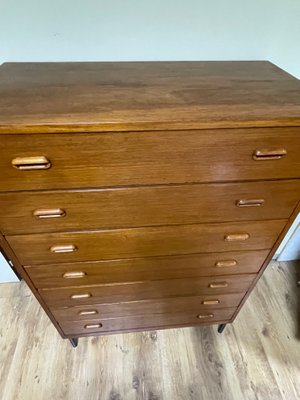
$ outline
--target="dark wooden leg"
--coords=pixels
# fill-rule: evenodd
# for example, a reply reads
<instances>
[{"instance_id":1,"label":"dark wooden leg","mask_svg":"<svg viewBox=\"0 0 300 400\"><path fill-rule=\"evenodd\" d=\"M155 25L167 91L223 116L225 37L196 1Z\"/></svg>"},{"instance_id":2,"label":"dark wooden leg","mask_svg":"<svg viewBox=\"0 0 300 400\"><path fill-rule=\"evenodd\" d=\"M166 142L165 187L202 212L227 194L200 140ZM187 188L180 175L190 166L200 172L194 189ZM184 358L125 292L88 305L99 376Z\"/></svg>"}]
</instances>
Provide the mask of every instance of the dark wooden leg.
<instances>
[{"instance_id":1,"label":"dark wooden leg","mask_svg":"<svg viewBox=\"0 0 300 400\"><path fill-rule=\"evenodd\" d=\"M72 346L75 348L78 346L78 338L70 338L69 340Z\"/></svg>"},{"instance_id":2,"label":"dark wooden leg","mask_svg":"<svg viewBox=\"0 0 300 400\"><path fill-rule=\"evenodd\" d=\"M217 333L222 333L224 330L226 326L226 324L220 324L218 327L217 331L219 332Z\"/></svg>"}]
</instances>

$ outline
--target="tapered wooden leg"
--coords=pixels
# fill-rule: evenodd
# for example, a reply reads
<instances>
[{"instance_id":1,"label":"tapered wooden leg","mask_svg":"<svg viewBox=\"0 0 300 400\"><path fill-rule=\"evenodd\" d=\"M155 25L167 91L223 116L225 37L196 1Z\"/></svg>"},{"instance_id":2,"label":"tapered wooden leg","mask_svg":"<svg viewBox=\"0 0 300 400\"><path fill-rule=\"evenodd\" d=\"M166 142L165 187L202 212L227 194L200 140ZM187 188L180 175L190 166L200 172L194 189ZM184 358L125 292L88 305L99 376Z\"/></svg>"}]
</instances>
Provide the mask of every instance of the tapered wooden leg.
<instances>
[{"instance_id":1,"label":"tapered wooden leg","mask_svg":"<svg viewBox=\"0 0 300 400\"><path fill-rule=\"evenodd\" d=\"M226 324L220 324L218 327L217 331L219 332L217 333L222 333L224 330L226 326Z\"/></svg>"},{"instance_id":2,"label":"tapered wooden leg","mask_svg":"<svg viewBox=\"0 0 300 400\"><path fill-rule=\"evenodd\" d=\"M69 340L72 346L75 348L78 346L78 338L70 338Z\"/></svg>"}]
</instances>

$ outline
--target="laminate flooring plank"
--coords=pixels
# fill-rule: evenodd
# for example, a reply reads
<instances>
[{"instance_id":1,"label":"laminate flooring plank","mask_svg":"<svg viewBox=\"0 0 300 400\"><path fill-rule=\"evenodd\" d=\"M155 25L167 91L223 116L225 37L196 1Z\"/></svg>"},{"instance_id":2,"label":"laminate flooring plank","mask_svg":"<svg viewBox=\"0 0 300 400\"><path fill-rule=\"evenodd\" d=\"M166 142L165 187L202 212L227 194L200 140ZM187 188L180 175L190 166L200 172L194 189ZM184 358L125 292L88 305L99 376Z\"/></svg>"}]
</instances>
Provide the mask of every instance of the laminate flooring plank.
<instances>
[{"instance_id":1,"label":"laminate flooring plank","mask_svg":"<svg viewBox=\"0 0 300 400\"><path fill-rule=\"evenodd\" d=\"M78 348L73 349L68 341L62 340L38 303L24 283L0 284L0 400L191 400L296 400L300 398L300 289L296 284L295 268L299 263L282 263L272 262L269 266L233 324L227 326L223 334L218 334L215 326L175 329L85 338L80 338Z\"/></svg>"}]
</instances>

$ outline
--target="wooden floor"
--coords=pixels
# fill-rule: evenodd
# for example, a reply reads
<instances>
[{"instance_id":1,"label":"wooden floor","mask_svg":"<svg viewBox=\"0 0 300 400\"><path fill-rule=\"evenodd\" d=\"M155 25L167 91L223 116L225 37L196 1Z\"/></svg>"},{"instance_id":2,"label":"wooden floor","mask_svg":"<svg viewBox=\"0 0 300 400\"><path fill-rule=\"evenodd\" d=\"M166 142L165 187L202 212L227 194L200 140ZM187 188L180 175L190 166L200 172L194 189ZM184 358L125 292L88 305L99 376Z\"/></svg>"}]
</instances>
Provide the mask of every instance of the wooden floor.
<instances>
[{"instance_id":1,"label":"wooden floor","mask_svg":"<svg viewBox=\"0 0 300 400\"><path fill-rule=\"evenodd\" d=\"M0 400L155 400L220 400L283 399L292 400L300 399L300 289L296 285L294 270L296 263L279 263L272 262L232 326L228 326L222 335L218 334L215 327L191 328L119 335L80 339L78 349L73 349L68 342L61 339L25 285L17 283L0 285Z\"/></svg>"}]
</instances>

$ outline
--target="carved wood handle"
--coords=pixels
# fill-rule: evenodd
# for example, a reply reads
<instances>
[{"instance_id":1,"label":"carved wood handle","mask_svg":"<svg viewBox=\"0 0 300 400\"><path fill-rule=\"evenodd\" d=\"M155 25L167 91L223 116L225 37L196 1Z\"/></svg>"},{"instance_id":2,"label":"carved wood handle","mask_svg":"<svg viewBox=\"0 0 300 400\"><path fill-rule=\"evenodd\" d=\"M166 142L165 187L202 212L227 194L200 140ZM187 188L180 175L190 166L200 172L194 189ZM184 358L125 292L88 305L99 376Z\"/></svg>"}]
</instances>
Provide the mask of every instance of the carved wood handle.
<instances>
[{"instance_id":1,"label":"carved wood handle","mask_svg":"<svg viewBox=\"0 0 300 400\"><path fill-rule=\"evenodd\" d=\"M102 326L102 324L100 323L96 324L88 324L83 327L86 329L94 329L101 328Z\"/></svg>"},{"instance_id":2,"label":"carved wood handle","mask_svg":"<svg viewBox=\"0 0 300 400\"><path fill-rule=\"evenodd\" d=\"M210 283L209 286L209 288L215 289L216 288L223 288L228 287L228 283L226 282L213 282L215 283Z\"/></svg>"},{"instance_id":3,"label":"carved wood handle","mask_svg":"<svg viewBox=\"0 0 300 400\"><path fill-rule=\"evenodd\" d=\"M98 314L98 311L96 310L82 310L84 311L80 311L79 314L80 315L93 315Z\"/></svg>"},{"instance_id":4,"label":"carved wood handle","mask_svg":"<svg viewBox=\"0 0 300 400\"><path fill-rule=\"evenodd\" d=\"M43 169L43 170L51 168L51 161L44 156L36 156L32 157L17 157L12 160L11 163L14 168L21 170L39 170Z\"/></svg>"},{"instance_id":5,"label":"carved wood handle","mask_svg":"<svg viewBox=\"0 0 300 400\"><path fill-rule=\"evenodd\" d=\"M80 299L89 298L93 296L89 293L77 293L79 294L74 294L70 296L72 300L73 299Z\"/></svg>"},{"instance_id":6,"label":"carved wood handle","mask_svg":"<svg viewBox=\"0 0 300 400\"><path fill-rule=\"evenodd\" d=\"M202 304L205 305L215 305L220 303L220 300L216 299L217 300L206 300L202 301Z\"/></svg>"},{"instance_id":7,"label":"carved wood handle","mask_svg":"<svg viewBox=\"0 0 300 400\"><path fill-rule=\"evenodd\" d=\"M67 272L63 274L63 278L67 279L71 279L82 278L87 275L86 274L86 273L82 271L75 271L73 272Z\"/></svg>"},{"instance_id":8,"label":"carved wood handle","mask_svg":"<svg viewBox=\"0 0 300 400\"><path fill-rule=\"evenodd\" d=\"M214 317L214 314L200 314L196 316L198 317L196 318L201 319L210 319Z\"/></svg>"},{"instance_id":9,"label":"carved wood handle","mask_svg":"<svg viewBox=\"0 0 300 400\"><path fill-rule=\"evenodd\" d=\"M250 235L247 233L238 233L234 234L229 234L225 235L224 239L227 241L244 241L248 239L249 239Z\"/></svg>"},{"instance_id":10,"label":"carved wood handle","mask_svg":"<svg viewBox=\"0 0 300 400\"><path fill-rule=\"evenodd\" d=\"M215 263L216 268L217 267L232 267L237 265L238 264L236 260L220 260Z\"/></svg>"},{"instance_id":11,"label":"carved wood handle","mask_svg":"<svg viewBox=\"0 0 300 400\"><path fill-rule=\"evenodd\" d=\"M271 150L267 149L255 150L253 154L253 159L257 161L261 161L272 160L282 159L285 155L286 157L287 152L286 150L282 148L283 149L279 149Z\"/></svg>"},{"instance_id":12,"label":"carved wood handle","mask_svg":"<svg viewBox=\"0 0 300 400\"><path fill-rule=\"evenodd\" d=\"M264 199L241 199L236 202L236 206L241 207L258 207L263 205L265 201Z\"/></svg>"},{"instance_id":13,"label":"carved wood handle","mask_svg":"<svg viewBox=\"0 0 300 400\"><path fill-rule=\"evenodd\" d=\"M77 251L77 247L76 246L71 244L72 245L56 245L51 247L50 250L53 253L71 253Z\"/></svg>"},{"instance_id":14,"label":"carved wood handle","mask_svg":"<svg viewBox=\"0 0 300 400\"><path fill-rule=\"evenodd\" d=\"M58 208L56 209L38 209L33 212L33 215L39 219L54 218L64 217L66 215L66 211L62 209Z\"/></svg>"}]
</instances>

